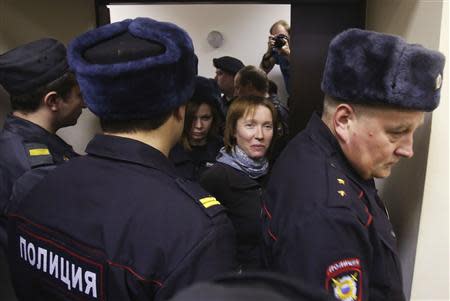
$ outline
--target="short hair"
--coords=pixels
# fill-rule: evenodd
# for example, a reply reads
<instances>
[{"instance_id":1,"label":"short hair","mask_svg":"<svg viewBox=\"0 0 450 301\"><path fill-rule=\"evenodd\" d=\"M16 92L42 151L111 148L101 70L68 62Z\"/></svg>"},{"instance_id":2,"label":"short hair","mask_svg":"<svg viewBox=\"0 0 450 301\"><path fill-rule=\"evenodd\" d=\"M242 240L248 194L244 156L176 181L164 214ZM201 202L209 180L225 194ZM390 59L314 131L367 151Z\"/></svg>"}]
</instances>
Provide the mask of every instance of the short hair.
<instances>
[{"instance_id":1,"label":"short hair","mask_svg":"<svg viewBox=\"0 0 450 301\"><path fill-rule=\"evenodd\" d=\"M334 113L337 106L344 103L350 105L356 113L356 116L361 116L365 115L366 116L372 114L376 110L386 110L391 109L403 111L410 111L415 109L410 109L402 107L387 104L373 103L365 103L345 100L333 97L325 93L323 104L323 110L322 115L327 121L331 118Z\"/></svg>"},{"instance_id":2,"label":"short hair","mask_svg":"<svg viewBox=\"0 0 450 301\"><path fill-rule=\"evenodd\" d=\"M229 154L232 149L236 144L236 140L234 136L236 128L237 122L239 119L255 112L256 108L260 105L267 107L270 111L272 116L273 130L273 135L272 142L269 148L269 154L274 143L273 142L277 136L277 112L272 102L267 98L255 96L240 96L235 99L230 106L227 114L224 132L224 143L225 149Z\"/></svg>"},{"instance_id":3,"label":"short hair","mask_svg":"<svg viewBox=\"0 0 450 301\"><path fill-rule=\"evenodd\" d=\"M238 85L243 87L247 87L251 86L258 92L262 94L268 93L269 87L269 81L266 73L261 69L251 65L248 65L241 69L236 75L238 79Z\"/></svg>"},{"instance_id":4,"label":"short hair","mask_svg":"<svg viewBox=\"0 0 450 301\"><path fill-rule=\"evenodd\" d=\"M185 116L184 127L182 135L180 139L180 143L184 149L189 151L192 150L190 143L189 144L190 133L195 115L202 104L205 104L209 106L211 111L212 117L212 124L207 137L208 138L218 135L219 129L219 115L218 110L216 105L205 99L196 98L192 98L186 105L186 111Z\"/></svg>"},{"instance_id":5,"label":"short hair","mask_svg":"<svg viewBox=\"0 0 450 301\"><path fill-rule=\"evenodd\" d=\"M69 94L74 87L78 85L76 78L73 72L69 71L61 76L47 84L27 93L19 95L12 95L10 96L12 111L20 111L30 113L37 111L39 107L42 103L44 96L50 92L54 91L64 100L66 100Z\"/></svg>"},{"instance_id":6,"label":"short hair","mask_svg":"<svg viewBox=\"0 0 450 301\"><path fill-rule=\"evenodd\" d=\"M165 123L173 113L175 111L173 110L167 113L151 119L135 120L117 120L113 119L111 120L100 118L100 124L103 131L114 134L121 133L135 133L139 131L149 131L157 129Z\"/></svg>"},{"instance_id":7,"label":"short hair","mask_svg":"<svg viewBox=\"0 0 450 301\"><path fill-rule=\"evenodd\" d=\"M288 22L284 20L280 20L276 22L270 27L270 31L269 31L272 35L272 31L273 31L275 27L280 26L284 27L284 28L290 35L290 27L288 23L286 23Z\"/></svg>"}]
</instances>

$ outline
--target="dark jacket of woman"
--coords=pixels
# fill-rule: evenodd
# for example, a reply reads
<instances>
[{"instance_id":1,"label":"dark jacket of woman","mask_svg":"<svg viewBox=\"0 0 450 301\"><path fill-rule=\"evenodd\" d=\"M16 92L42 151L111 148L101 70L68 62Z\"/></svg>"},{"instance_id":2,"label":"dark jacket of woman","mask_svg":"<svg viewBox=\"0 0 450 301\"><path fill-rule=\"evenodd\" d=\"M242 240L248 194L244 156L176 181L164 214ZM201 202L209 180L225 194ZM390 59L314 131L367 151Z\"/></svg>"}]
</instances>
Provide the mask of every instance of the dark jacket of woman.
<instances>
[{"instance_id":1,"label":"dark jacket of woman","mask_svg":"<svg viewBox=\"0 0 450 301\"><path fill-rule=\"evenodd\" d=\"M201 186L215 197L227 210L228 215L234 225L237 237L237 259L243 270L250 270L259 269L262 267L260 246L262 237L261 228L261 206L263 195L263 186L265 182L266 176L257 179L253 179L243 172L223 163L218 162L203 173L200 179Z\"/></svg>"},{"instance_id":2,"label":"dark jacket of woman","mask_svg":"<svg viewBox=\"0 0 450 301\"><path fill-rule=\"evenodd\" d=\"M194 146L191 151L185 150L181 144L176 144L169 154L169 158L175 166L180 177L193 181L198 181L201 174L215 163L220 149L223 145L222 137L210 137L206 145L200 146Z\"/></svg>"}]
</instances>

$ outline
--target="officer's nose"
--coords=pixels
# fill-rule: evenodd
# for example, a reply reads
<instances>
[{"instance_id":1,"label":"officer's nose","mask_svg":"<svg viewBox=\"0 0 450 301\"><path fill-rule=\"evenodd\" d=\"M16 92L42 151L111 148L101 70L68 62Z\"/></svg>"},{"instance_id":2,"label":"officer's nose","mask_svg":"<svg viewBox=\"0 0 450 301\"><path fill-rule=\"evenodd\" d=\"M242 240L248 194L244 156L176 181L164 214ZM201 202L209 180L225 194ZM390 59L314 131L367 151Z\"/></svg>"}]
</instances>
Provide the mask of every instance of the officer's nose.
<instances>
[{"instance_id":1,"label":"officer's nose","mask_svg":"<svg viewBox=\"0 0 450 301\"><path fill-rule=\"evenodd\" d=\"M395 154L402 157L408 158L412 158L414 154L413 147L413 135L412 133L402 139L401 143L397 149L396 148Z\"/></svg>"}]
</instances>

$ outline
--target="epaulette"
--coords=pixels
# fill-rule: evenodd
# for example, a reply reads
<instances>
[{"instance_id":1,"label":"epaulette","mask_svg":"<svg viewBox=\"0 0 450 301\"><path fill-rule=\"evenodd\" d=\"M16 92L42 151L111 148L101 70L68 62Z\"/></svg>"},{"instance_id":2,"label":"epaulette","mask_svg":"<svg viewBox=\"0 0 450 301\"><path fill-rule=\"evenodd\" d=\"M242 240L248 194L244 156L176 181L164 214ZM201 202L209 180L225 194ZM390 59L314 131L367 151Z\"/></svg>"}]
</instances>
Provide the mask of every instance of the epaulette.
<instances>
[{"instance_id":1,"label":"epaulette","mask_svg":"<svg viewBox=\"0 0 450 301\"><path fill-rule=\"evenodd\" d=\"M358 191L356 184L350 179L340 170L337 167L334 162L330 162L330 168L328 168L328 205L331 207L346 207L351 209L356 215L362 224L367 227L372 223L372 216L362 198L363 198L364 194L362 190Z\"/></svg>"},{"instance_id":2,"label":"epaulette","mask_svg":"<svg viewBox=\"0 0 450 301\"><path fill-rule=\"evenodd\" d=\"M35 168L41 166L49 165L53 165L54 163L53 157L49 149L48 148L45 144L37 143L25 143L24 145L28 158L31 168Z\"/></svg>"},{"instance_id":3,"label":"epaulette","mask_svg":"<svg viewBox=\"0 0 450 301\"><path fill-rule=\"evenodd\" d=\"M216 198L205 192L203 188L197 183L180 178L177 178L176 181L177 185L188 195L192 198L207 215L212 218L224 210L224 208Z\"/></svg>"}]
</instances>

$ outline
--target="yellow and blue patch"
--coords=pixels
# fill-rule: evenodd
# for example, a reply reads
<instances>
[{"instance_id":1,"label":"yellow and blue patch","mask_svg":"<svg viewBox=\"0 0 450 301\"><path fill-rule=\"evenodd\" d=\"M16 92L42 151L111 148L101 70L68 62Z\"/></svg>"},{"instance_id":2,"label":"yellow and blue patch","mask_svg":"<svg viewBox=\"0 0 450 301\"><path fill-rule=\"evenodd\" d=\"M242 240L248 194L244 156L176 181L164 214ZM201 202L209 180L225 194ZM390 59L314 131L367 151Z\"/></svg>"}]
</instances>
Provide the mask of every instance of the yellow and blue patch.
<instances>
[{"instance_id":1,"label":"yellow and blue patch","mask_svg":"<svg viewBox=\"0 0 450 301\"><path fill-rule=\"evenodd\" d=\"M336 299L343 301L362 301L362 272L359 259L357 258L348 258L334 263L327 268L326 277L326 288Z\"/></svg>"}]
</instances>

